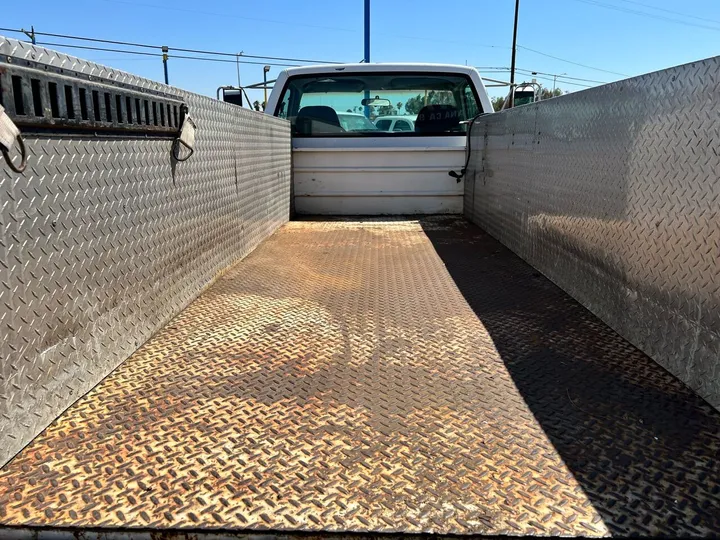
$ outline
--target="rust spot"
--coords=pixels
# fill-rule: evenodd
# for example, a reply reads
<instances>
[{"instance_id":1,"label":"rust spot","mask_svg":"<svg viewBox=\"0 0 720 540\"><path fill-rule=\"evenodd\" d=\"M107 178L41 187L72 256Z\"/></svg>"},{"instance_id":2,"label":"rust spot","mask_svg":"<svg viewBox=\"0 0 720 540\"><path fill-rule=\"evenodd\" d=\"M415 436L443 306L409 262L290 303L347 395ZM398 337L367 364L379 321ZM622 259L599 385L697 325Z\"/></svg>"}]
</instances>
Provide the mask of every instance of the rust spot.
<instances>
[{"instance_id":1,"label":"rust spot","mask_svg":"<svg viewBox=\"0 0 720 540\"><path fill-rule=\"evenodd\" d=\"M720 503L717 463L719 414L682 393L682 386L613 334L477 228L457 219L401 220L291 222L221 278L84 398L80 399L0 472L0 524L72 527L213 528L422 533L592 535L625 534L718 534L720 526L712 512ZM679 426L670 394L682 397L687 427ZM185 256L180 252L170 263L181 267Z\"/></svg>"}]
</instances>

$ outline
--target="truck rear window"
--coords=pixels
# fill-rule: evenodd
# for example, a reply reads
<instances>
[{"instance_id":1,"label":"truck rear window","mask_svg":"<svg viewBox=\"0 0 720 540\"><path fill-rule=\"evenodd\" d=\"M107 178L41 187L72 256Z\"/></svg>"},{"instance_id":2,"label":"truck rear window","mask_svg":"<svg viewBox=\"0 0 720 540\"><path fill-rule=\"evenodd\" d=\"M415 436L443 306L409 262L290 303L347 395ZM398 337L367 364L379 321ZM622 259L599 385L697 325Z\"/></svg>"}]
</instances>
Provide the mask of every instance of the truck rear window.
<instances>
[{"instance_id":1,"label":"truck rear window","mask_svg":"<svg viewBox=\"0 0 720 540\"><path fill-rule=\"evenodd\" d=\"M482 111L469 77L457 74L393 73L389 74L325 74L290 78L284 90L274 115L291 120L293 136L304 137L370 136L447 135L458 135L466 132L468 121Z\"/></svg>"}]
</instances>

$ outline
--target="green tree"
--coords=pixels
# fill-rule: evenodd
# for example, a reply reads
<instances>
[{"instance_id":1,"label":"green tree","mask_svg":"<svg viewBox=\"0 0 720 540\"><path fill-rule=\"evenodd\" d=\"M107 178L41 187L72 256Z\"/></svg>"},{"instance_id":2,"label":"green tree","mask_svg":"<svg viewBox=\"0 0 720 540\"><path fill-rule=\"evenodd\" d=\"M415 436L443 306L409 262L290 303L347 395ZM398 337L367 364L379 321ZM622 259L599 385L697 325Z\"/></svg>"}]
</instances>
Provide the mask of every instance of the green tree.
<instances>
[{"instance_id":1,"label":"green tree","mask_svg":"<svg viewBox=\"0 0 720 540\"><path fill-rule=\"evenodd\" d=\"M541 98L542 100L549 99L553 97L557 97L563 95L564 92L559 88L554 88L556 89L552 90L546 88L542 88L541 93Z\"/></svg>"},{"instance_id":2,"label":"green tree","mask_svg":"<svg viewBox=\"0 0 720 540\"><path fill-rule=\"evenodd\" d=\"M553 97L557 97L562 95L565 93L562 89L558 88L554 90L543 88L541 90L541 100L549 99ZM491 101L494 111L497 112L501 110L507 97L505 96L499 96L491 99Z\"/></svg>"},{"instance_id":3,"label":"green tree","mask_svg":"<svg viewBox=\"0 0 720 540\"><path fill-rule=\"evenodd\" d=\"M407 113L413 115L418 114L425 105L454 104L454 97L451 91L437 91L432 90L426 94L419 94L415 97L409 99L405 104L405 109Z\"/></svg>"},{"instance_id":4,"label":"green tree","mask_svg":"<svg viewBox=\"0 0 720 540\"><path fill-rule=\"evenodd\" d=\"M493 100L491 100L494 111L497 112L501 110L503 106L504 102L506 98L505 96L499 96L497 97L491 99Z\"/></svg>"}]
</instances>

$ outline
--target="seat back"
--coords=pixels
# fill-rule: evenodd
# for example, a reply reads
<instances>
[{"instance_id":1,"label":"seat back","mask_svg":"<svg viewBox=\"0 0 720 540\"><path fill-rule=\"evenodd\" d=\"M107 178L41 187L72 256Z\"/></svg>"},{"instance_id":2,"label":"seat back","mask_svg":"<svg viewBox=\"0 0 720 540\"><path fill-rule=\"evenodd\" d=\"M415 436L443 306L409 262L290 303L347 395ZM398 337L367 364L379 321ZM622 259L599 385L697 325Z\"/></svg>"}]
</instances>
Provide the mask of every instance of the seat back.
<instances>
[{"instance_id":1,"label":"seat back","mask_svg":"<svg viewBox=\"0 0 720 540\"><path fill-rule=\"evenodd\" d=\"M300 135L327 134L343 132L338 116L335 110L328 106L306 106L301 108L295 120L294 130L295 134Z\"/></svg>"},{"instance_id":2,"label":"seat back","mask_svg":"<svg viewBox=\"0 0 720 540\"><path fill-rule=\"evenodd\" d=\"M431 133L442 133L458 128L460 119L458 109L452 105L443 104L441 105L430 105L424 106L419 112L415 124L415 132L428 134Z\"/></svg>"}]
</instances>

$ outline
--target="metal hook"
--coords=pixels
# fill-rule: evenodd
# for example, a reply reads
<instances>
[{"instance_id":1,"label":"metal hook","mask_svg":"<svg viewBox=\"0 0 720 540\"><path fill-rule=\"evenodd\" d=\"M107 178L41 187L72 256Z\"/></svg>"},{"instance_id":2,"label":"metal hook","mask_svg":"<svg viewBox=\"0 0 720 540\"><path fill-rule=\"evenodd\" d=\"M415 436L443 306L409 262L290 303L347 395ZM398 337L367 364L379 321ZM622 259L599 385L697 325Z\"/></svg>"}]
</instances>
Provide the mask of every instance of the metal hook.
<instances>
[{"instance_id":1,"label":"metal hook","mask_svg":"<svg viewBox=\"0 0 720 540\"><path fill-rule=\"evenodd\" d=\"M2 145L0 145L1 150L4 157L8 165L14 172L19 173L23 173L26 168L27 162L27 153L23 138L19 133L16 137L16 140L19 146L21 153L21 162L19 166L16 166L10 157L7 149Z\"/></svg>"},{"instance_id":2,"label":"metal hook","mask_svg":"<svg viewBox=\"0 0 720 540\"><path fill-rule=\"evenodd\" d=\"M172 151L173 158L177 161L182 162L187 160L193 155L194 151L192 147L188 145L180 138L176 138L173 142ZM179 158L179 151L181 145L189 150L189 154L183 158Z\"/></svg>"},{"instance_id":3,"label":"metal hook","mask_svg":"<svg viewBox=\"0 0 720 540\"><path fill-rule=\"evenodd\" d=\"M185 161L191 157L194 153L195 137L196 124L188 114L188 109L186 105L183 105L181 109L181 128L178 136L173 142L171 151L174 159L180 162ZM180 149L181 145L191 152L183 158L180 158Z\"/></svg>"}]
</instances>

